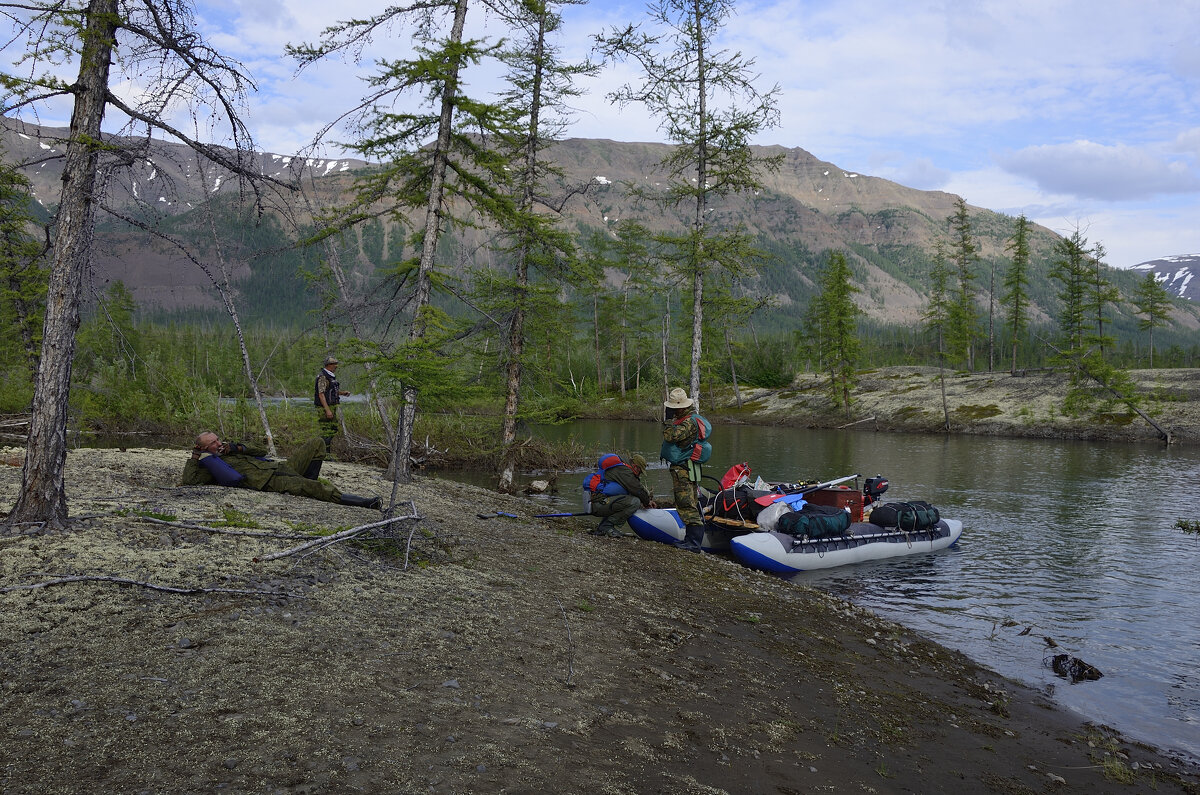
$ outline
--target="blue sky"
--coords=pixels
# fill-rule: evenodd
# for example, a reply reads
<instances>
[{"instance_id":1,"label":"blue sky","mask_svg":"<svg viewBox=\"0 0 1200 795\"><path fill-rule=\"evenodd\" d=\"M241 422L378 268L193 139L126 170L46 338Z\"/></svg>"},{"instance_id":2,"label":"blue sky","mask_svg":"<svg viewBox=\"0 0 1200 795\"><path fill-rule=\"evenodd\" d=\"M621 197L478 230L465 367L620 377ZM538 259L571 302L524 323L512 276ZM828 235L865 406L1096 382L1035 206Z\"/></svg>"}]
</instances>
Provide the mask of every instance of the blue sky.
<instances>
[{"instance_id":1,"label":"blue sky","mask_svg":"<svg viewBox=\"0 0 1200 795\"><path fill-rule=\"evenodd\" d=\"M1108 263L1121 268L1162 256L1200 253L1200 32L1200 7L1188 0L930 0L921 3L890 0L762 0L739 3L718 44L755 58L763 89L779 84L780 126L762 133L757 143L800 147L847 170L890 179L910 187L943 190L963 196L968 203L1015 215L1021 213L1062 234L1077 228L1108 249ZM259 84L248 111L251 128L261 148L282 154L300 151L320 128L361 95L368 64L328 64L299 75L283 54L284 44L315 40L324 25L376 12L384 4L349 0L330 4L307 0L230 0L200 3L197 15L210 42L245 64ZM635 74L614 67L589 83L568 136L634 141L663 140L655 124L639 107L618 108L605 93ZM583 58L595 32L645 18L645 4L597 0L568 10L560 44L568 58ZM476 6L470 21L478 35L498 36ZM406 49L395 40L383 40L374 51L398 58ZM488 85L487 76L475 73L476 91Z\"/></svg>"}]
</instances>

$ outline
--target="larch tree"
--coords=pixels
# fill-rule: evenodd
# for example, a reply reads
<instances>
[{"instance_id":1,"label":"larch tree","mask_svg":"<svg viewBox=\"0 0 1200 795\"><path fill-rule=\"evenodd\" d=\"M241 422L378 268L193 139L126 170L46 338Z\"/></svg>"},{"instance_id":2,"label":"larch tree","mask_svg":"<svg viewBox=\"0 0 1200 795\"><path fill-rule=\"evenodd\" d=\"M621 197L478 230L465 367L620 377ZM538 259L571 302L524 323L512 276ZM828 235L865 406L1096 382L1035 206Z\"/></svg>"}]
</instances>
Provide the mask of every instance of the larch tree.
<instances>
[{"instance_id":1,"label":"larch tree","mask_svg":"<svg viewBox=\"0 0 1200 795\"><path fill-rule=\"evenodd\" d=\"M751 192L760 187L763 174L777 169L782 158L755 154L749 143L755 135L778 124L778 85L763 93L755 87L754 61L737 52L722 51L715 42L734 10L733 0L657 0L648 6L649 30L632 25L596 37L597 49L609 60L631 59L642 71L640 82L623 85L609 95L619 105L641 104L656 118L673 149L660 164L667 174L665 191L644 194L685 213L689 231L676 237L671 267L690 282L692 319L689 393L694 400L699 399L704 322L704 287L706 278L715 278L721 273L736 275L745 272L744 247L736 232L722 231L711 220L714 199Z\"/></svg>"},{"instance_id":2,"label":"larch tree","mask_svg":"<svg viewBox=\"0 0 1200 795\"><path fill-rule=\"evenodd\" d=\"M1062 348L1069 356L1078 357L1083 355L1091 327L1088 306L1088 289L1091 279L1091 250L1086 239L1078 228L1072 234L1055 242L1054 257L1049 276L1059 283L1058 297L1060 305L1057 319Z\"/></svg>"},{"instance_id":3,"label":"larch tree","mask_svg":"<svg viewBox=\"0 0 1200 795\"><path fill-rule=\"evenodd\" d=\"M939 240L935 245L934 260L930 275L929 299L921 318L926 328L933 336L939 369L939 373L945 430L950 431L950 421L945 382L945 372L951 323L954 315L954 303L951 284L954 275L947 260L944 243Z\"/></svg>"},{"instance_id":4,"label":"larch tree","mask_svg":"<svg viewBox=\"0 0 1200 795\"><path fill-rule=\"evenodd\" d=\"M1139 330L1149 332L1149 368L1154 369L1154 329L1168 324L1170 319L1171 295L1162 284L1155 273L1150 270L1138 284L1132 299L1139 317L1138 326Z\"/></svg>"},{"instance_id":5,"label":"larch tree","mask_svg":"<svg viewBox=\"0 0 1200 795\"><path fill-rule=\"evenodd\" d=\"M850 417L851 393L857 382L856 373L861 354L861 343L856 326L861 310L854 302L853 295L861 291L853 284L853 274L842 251L832 251L819 280L820 290L813 298L813 308L808 312L813 324L808 333L811 343L820 351L823 368L828 375L830 392L848 420Z\"/></svg>"},{"instance_id":6,"label":"larch tree","mask_svg":"<svg viewBox=\"0 0 1200 795\"><path fill-rule=\"evenodd\" d=\"M498 489L503 492L511 491L517 462L517 429L524 379L527 315L538 307L540 291L530 289L530 269L537 269L555 282L572 277L576 260L572 237L555 226L558 214L579 188L549 185L552 180L561 181L562 173L549 160L545 152L566 127L570 111L567 102L579 93L574 80L595 71L592 63L564 64L552 37L561 29L560 6L579 5L581 0L519 0L505 16L516 40L499 55L508 68L508 87L501 99L518 113L509 157L513 165L514 212L503 224L513 275L502 291L508 297L505 396L501 433L503 451L498 469Z\"/></svg>"},{"instance_id":7,"label":"larch tree","mask_svg":"<svg viewBox=\"0 0 1200 795\"><path fill-rule=\"evenodd\" d=\"M367 80L369 91L357 105L333 123L347 122L357 137L349 148L378 165L357 180L351 203L341 208L324 234L331 235L380 216L413 228L411 246L416 255L394 265L394 276L406 290L393 315L407 324L406 341L391 352L380 347L379 365L399 386L401 406L392 467L397 482L412 481L411 450L420 394L429 400L450 389L439 344L445 339L441 315L430 303L435 288L445 275L438 262L438 244L451 222L473 223L467 216L494 217L513 214L507 158L503 154L513 133L516 114L500 104L473 99L463 91L464 72L496 52L494 47L465 36L469 0L418 0L409 4L392 6L371 17L340 22L324 30L318 43L288 46L303 69L325 58L344 57L357 61L376 37L395 34L395 39L413 42L410 58L377 58L375 71Z\"/></svg>"},{"instance_id":8,"label":"larch tree","mask_svg":"<svg viewBox=\"0 0 1200 795\"><path fill-rule=\"evenodd\" d=\"M30 181L7 163L0 163L0 346L6 340L14 340L16 348L0 347L11 366L22 373L20 387L12 383L8 389L21 392L33 383L38 366L48 273L42 258L48 246L32 233L36 226L30 207Z\"/></svg>"},{"instance_id":9,"label":"larch tree","mask_svg":"<svg viewBox=\"0 0 1200 795\"><path fill-rule=\"evenodd\" d=\"M957 282L948 331L952 349L958 349L963 342L967 370L974 371L974 343L979 323L976 301L975 266L979 259L979 247L973 235L968 209L964 199L958 196L955 201L953 214L946 219L952 236L949 246L949 258L956 268Z\"/></svg>"},{"instance_id":10,"label":"larch tree","mask_svg":"<svg viewBox=\"0 0 1200 795\"><path fill-rule=\"evenodd\" d=\"M63 480L69 393L85 274L90 267L95 216L101 201L105 175L133 159L104 138L103 129L107 110L122 117L114 126L129 131L143 131L147 143L153 133L173 139L243 178L261 177L251 160L253 142L239 114L243 96L255 86L239 64L210 47L197 32L192 5L185 0L103 0L0 4L13 26L6 50L17 53L14 66L0 81L6 92L0 112L9 115L65 99L72 104L62 176L63 186L55 219L41 352L20 495L6 522L10 525L31 524L62 528L69 519ZM181 108L205 109L232 142L232 149L194 139L172 121ZM141 88L132 95L109 88L117 82ZM75 71L70 81L55 74L64 68Z\"/></svg>"},{"instance_id":11,"label":"larch tree","mask_svg":"<svg viewBox=\"0 0 1200 795\"><path fill-rule=\"evenodd\" d=\"M1030 302L1028 291L1029 281L1030 248L1028 239L1029 227L1028 219L1022 214L1016 220L1014 230L1006 245L1006 249L1011 258L1004 280L1005 293L1002 298L1002 307L1006 313L1007 326L1012 340L1010 374L1015 374L1017 367L1017 351L1020 338L1025 332L1028 326L1028 309Z\"/></svg>"},{"instance_id":12,"label":"larch tree","mask_svg":"<svg viewBox=\"0 0 1200 795\"><path fill-rule=\"evenodd\" d=\"M1094 315L1093 331L1091 341L1097 348L1102 359L1107 346L1112 346L1116 339L1110 334L1105 333L1106 309L1121 300L1120 292L1108 279L1104 272L1107 267L1103 261L1106 255L1105 248L1102 243L1095 243L1088 258L1087 303L1089 309Z\"/></svg>"},{"instance_id":13,"label":"larch tree","mask_svg":"<svg viewBox=\"0 0 1200 795\"><path fill-rule=\"evenodd\" d=\"M1119 298L1119 294L1107 281L1101 270L1104 249L1100 244L1090 248L1080 229L1075 229L1071 235L1057 241L1055 248L1056 255L1050 275L1062 285L1058 295L1060 300L1059 327L1061 346L1051 345L1059 362L1072 368L1071 387L1064 401L1064 410L1071 414L1077 414L1087 409L1096 397L1114 395L1138 413L1136 387L1127 371L1105 360L1102 347L1112 339L1103 333L1104 308Z\"/></svg>"}]
</instances>

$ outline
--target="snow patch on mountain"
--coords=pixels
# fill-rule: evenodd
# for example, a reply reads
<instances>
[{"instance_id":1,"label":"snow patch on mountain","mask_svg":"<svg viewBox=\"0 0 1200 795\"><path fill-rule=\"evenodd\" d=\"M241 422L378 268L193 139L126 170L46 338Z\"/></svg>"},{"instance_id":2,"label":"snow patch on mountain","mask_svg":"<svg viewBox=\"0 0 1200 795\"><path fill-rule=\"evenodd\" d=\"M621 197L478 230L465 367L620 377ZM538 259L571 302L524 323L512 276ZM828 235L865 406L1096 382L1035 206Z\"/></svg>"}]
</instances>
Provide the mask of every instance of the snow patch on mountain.
<instances>
[{"instance_id":1,"label":"snow patch on mountain","mask_svg":"<svg viewBox=\"0 0 1200 795\"><path fill-rule=\"evenodd\" d=\"M1152 272L1156 278L1172 295L1190 300L1200 301L1200 283L1194 279L1200 273L1200 254L1167 256L1135 265L1130 270L1137 271Z\"/></svg>"}]
</instances>

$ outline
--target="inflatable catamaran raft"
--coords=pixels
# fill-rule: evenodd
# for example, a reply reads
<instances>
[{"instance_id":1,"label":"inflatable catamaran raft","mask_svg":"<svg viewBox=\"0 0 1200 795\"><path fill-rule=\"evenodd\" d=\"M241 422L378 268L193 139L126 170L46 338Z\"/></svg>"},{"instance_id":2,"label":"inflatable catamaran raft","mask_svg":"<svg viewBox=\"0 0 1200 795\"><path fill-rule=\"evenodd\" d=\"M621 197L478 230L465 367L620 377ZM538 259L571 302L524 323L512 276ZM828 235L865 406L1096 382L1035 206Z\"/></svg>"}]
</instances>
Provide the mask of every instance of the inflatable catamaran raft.
<instances>
[{"instance_id":1,"label":"inflatable catamaran raft","mask_svg":"<svg viewBox=\"0 0 1200 795\"><path fill-rule=\"evenodd\" d=\"M937 509L922 501L881 503L880 498L889 485L882 477L868 478L862 492L840 485L859 476L855 475L811 486L777 485L768 490L755 490L737 483L709 497L703 506L705 517L704 549L711 552L728 551L745 566L782 575L940 550L955 545L962 533L962 521L942 518ZM684 525L673 509L640 509L628 522L640 538L671 544L684 538Z\"/></svg>"}]
</instances>

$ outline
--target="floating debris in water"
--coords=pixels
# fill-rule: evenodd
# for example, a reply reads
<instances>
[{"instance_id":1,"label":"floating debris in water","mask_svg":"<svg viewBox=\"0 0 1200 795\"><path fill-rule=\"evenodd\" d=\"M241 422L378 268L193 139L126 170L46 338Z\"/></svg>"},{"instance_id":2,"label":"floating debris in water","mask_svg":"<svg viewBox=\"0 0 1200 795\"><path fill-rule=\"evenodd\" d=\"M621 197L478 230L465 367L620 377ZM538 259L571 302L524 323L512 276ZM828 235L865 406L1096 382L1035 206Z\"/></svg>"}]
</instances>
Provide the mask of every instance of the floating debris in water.
<instances>
[{"instance_id":1,"label":"floating debris in water","mask_svg":"<svg viewBox=\"0 0 1200 795\"><path fill-rule=\"evenodd\" d=\"M1093 666L1077 658L1067 654L1057 654L1050 658L1050 666L1055 673L1061 676L1070 678L1073 683L1086 680L1097 680L1103 676L1102 672Z\"/></svg>"},{"instance_id":2,"label":"floating debris in water","mask_svg":"<svg viewBox=\"0 0 1200 795\"><path fill-rule=\"evenodd\" d=\"M1192 520L1178 519L1173 527L1183 532L1196 535L1200 535L1200 521Z\"/></svg>"}]
</instances>

